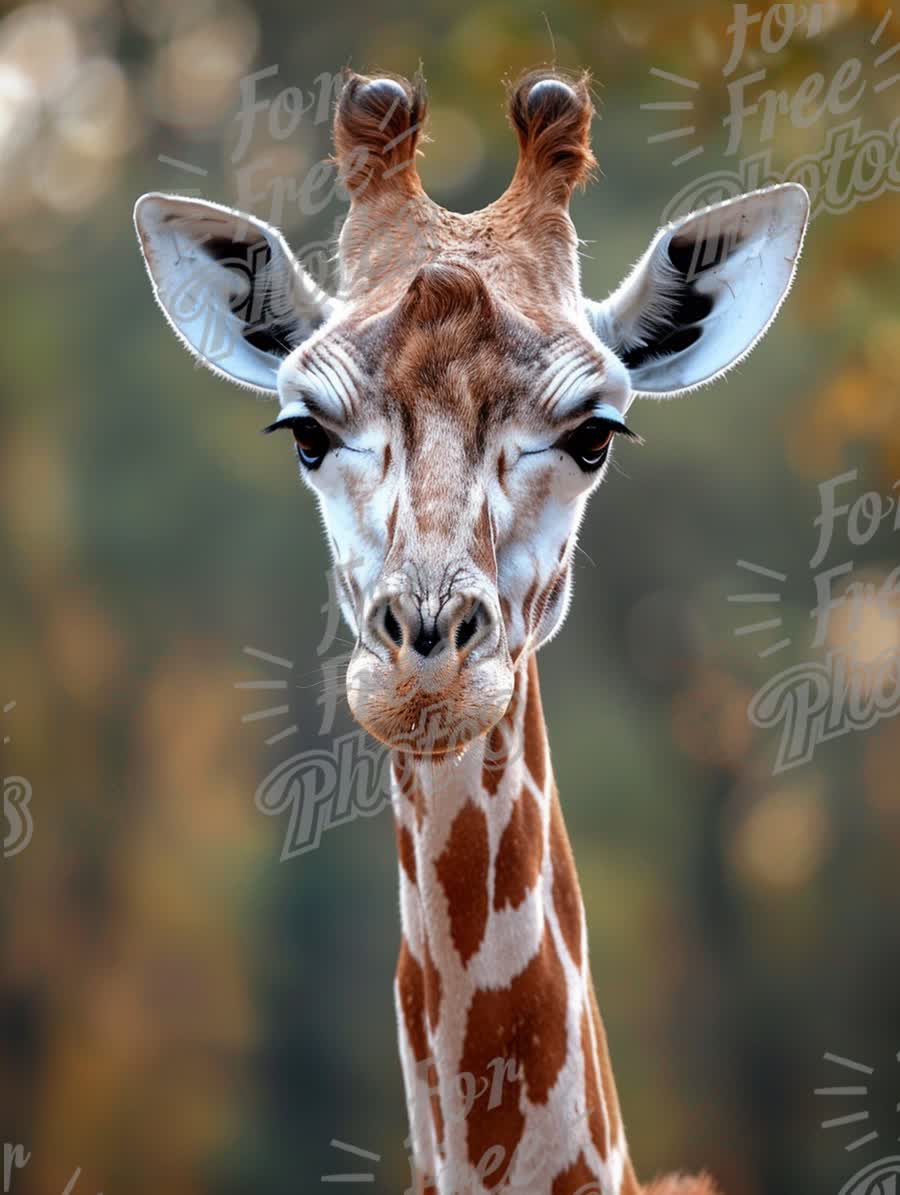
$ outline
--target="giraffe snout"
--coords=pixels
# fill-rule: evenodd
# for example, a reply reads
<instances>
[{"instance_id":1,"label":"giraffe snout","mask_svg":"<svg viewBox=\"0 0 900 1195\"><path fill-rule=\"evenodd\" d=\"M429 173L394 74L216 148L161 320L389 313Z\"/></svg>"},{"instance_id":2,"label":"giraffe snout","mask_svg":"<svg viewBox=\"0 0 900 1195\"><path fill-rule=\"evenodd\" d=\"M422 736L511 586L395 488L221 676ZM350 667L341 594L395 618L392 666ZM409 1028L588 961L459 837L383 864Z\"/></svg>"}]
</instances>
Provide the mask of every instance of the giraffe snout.
<instances>
[{"instance_id":1,"label":"giraffe snout","mask_svg":"<svg viewBox=\"0 0 900 1195\"><path fill-rule=\"evenodd\" d=\"M410 591L384 590L375 594L366 609L361 640L348 669L347 688L351 709L358 722L384 743L426 755L453 752L489 731L503 715L511 698L513 673L497 600L485 591L472 589L445 595L436 601Z\"/></svg>"},{"instance_id":2,"label":"giraffe snout","mask_svg":"<svg viewBox=\"0 0 900 1195\"><path fill-rule=\"evenodd\" d=\"M367 630L372 639L382 644L394 657L406 656L415 667L424 659L436 664L461 663L476 652L484 654L500 647L500 621L496 603L483 594L460 592L447 599L435 609L417 595L400 593L378 598L371 603L367 618Z\"/></svg>"}]
</instances>

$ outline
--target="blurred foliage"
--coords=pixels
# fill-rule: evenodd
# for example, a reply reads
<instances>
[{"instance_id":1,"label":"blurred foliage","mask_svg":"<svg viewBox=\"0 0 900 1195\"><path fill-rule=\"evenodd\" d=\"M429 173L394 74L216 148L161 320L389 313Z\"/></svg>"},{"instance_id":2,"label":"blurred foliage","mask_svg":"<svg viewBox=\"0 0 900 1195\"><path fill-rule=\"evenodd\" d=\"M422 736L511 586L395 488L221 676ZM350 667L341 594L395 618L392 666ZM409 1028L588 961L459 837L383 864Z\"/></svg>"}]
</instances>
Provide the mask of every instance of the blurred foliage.
<instances>
[{"instance_id":1,"label":"blurred foliage","mask_svg":"<svg viewBox=\"0 0 900 1195\"><path fill-rule=\"evenodd\" d=\"M131 230L131 203L143 189L191 189L279 217L298 249L330 238L343 211L339 198L307 215L276 180L301 180L328 151L328 125L309 116L282 140L260 119L245 153L236 155L242 78L277 63L267 95L290 85L317 96L343 64L411 73L422 60L433 97L432 141L421 169L436 198L461 210L483 205L502 190L515 161L499 81L541 61L593 71L602 183L575 201L588 292L602 297L643 250L671 196L704 169L726 167L724 62L734 7L720 0L538 3L348 2L323 9L258 0L74 0L12 5L0 24L0 234L4 328L0 398L0 661L4 770L32 780L35 837L25 853L0 863L0 1142L24 1142L33 1159L12 1181L18 1195L61 1191L78 1166L81 1191L121 1195L308 1191L348 1161L329 1147L333 1137L379 1153L375 1191L404 1190L406 1124L394 1046L391 977L397 937L393 844L387 814L327 833L318 851L278 864L284 822L261 817L252 796L285 747L263 745L276 723L241 723L254 706L235 681L273 676L245 644L292 660L290 752L321 744L318 678L327 557L315 514L286 453L255 434L267 412L191 365L154 308ZM747 700L770 675L808 657L818 482L857 467L860 486L886 494L900 475L898 197L890 193L814 221L792 299L752 363L709 391L669 404L639 404L634 417L647 446L624 449L585 526L570 624L541 658L545 705L588 909L597 981L638 1170L708 1165L730 1195L832 1195L863 1159L819 1127L826 1050L874 1065L869 1109L886 1152L896 1137L896 1033L900 1015L900 721L827 743L803 769L772 777L773 737L749 726ZM795 90L813 70L830 77L847 58L889 48L900 34L900 15L877 0L828 4L827 28L765 59L751 32L746 67L765 65L772 85ZM760 639L740 636L728 596L749 588L739 558L786 573L780 613L794 640L788 652L760 661ZM694 80L692 123L706 156L674 168L672 144L647 140L677 122L642 106L675 94L650 67ZM803 130L779 120L772 150L781 166L821 147L829 117ZM895 566L900 540L885 527L867 546L839 553L880 580ZM869 87L859 110L866 128L886 129L897 112L896 92Z\"/></svg>"}]
</instances>

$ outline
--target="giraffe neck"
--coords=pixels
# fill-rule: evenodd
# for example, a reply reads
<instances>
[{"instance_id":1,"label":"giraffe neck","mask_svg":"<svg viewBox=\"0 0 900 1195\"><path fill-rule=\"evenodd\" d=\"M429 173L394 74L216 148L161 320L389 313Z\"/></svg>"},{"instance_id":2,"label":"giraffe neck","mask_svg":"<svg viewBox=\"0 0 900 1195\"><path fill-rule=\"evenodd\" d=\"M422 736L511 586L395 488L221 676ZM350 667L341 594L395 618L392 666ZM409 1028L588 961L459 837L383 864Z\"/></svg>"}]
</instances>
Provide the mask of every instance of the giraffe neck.
<instances>
[{"instance_id":1,"label":"giraffe neck","mask_svg":"<svg viewBox=\"0 0 900 1195\"><path fill-rule=\"evenodd\" d=\"M513 700L499 728L455 758L443 763L394 752L393 797L400 864L402 939L396 986L401 1056L419 1189L431 1195L474 1195L507 1188L524 1195L630 1195L637 1190L627 1152L605 1040L588 968L584 911L573 859L551 771L534 655L520 661Z\"/></svg>"}]
</instances>

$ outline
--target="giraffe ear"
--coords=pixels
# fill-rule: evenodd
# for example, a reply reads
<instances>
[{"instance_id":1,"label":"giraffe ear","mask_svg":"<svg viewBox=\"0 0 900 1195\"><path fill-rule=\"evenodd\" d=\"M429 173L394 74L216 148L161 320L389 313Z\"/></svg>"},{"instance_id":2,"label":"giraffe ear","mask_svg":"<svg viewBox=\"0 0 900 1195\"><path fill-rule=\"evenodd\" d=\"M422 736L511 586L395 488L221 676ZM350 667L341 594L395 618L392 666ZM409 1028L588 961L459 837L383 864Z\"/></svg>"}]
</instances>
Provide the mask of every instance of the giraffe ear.
<instances>
[{"instance_id":1,"label":"giraffe ear","mask_svg":"<svg viewBox=\"0 0 900 1195\"><path fill-rule=\"evenodd\" d=\"M283 359L335 313L340 304L328 297L302 269L279 232L262 221L213 203L151 193L140 198L135 209L135 225L155 295L167 319L180 340L213 372L256 390L275 394L278 369Z\"/></svg>"},{"instance_id":2,"label":"giraffe ear","mask_svg":"<svg viewBox=\"0 0 900 1195\"><path fill-rule=\"evenodd\" d=\"M586 314L595 333L626 364L635 392L672 396L714 380L742 359L768 330L792 284L809 217L809 199L804 187L791 182L741 196L690 215L660 230L630 275L602 304L585 300Z\"/></svg>"}]
</instances>

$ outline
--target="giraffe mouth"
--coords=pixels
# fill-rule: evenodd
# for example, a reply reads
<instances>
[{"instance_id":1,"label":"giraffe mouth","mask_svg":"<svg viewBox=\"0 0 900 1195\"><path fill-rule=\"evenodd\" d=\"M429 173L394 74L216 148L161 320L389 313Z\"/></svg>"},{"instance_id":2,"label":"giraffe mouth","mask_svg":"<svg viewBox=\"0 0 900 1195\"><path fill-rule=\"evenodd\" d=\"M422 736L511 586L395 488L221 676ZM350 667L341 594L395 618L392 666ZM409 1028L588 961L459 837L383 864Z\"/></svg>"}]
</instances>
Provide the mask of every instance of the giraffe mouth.
<instances>
[{"instance_id":1,"label":"giraffe mouth","mask_svg":"<svg viewBox=\"0 0 900 1195\"><path fill-rule=\"evenodd\" d=\"M398 667L394 661L386 662L365 653L355 653L348 669L347 690L350 709L357 722L375 738L390 748L404 750L414 755L436 756L456 755L493 728L506 712L513 694L514 674L508 654L504 652L479 661L469 661L462 667L445 666L439 669L428 666L427 661L417 667Z\"/></svg>"}]
</instances>

